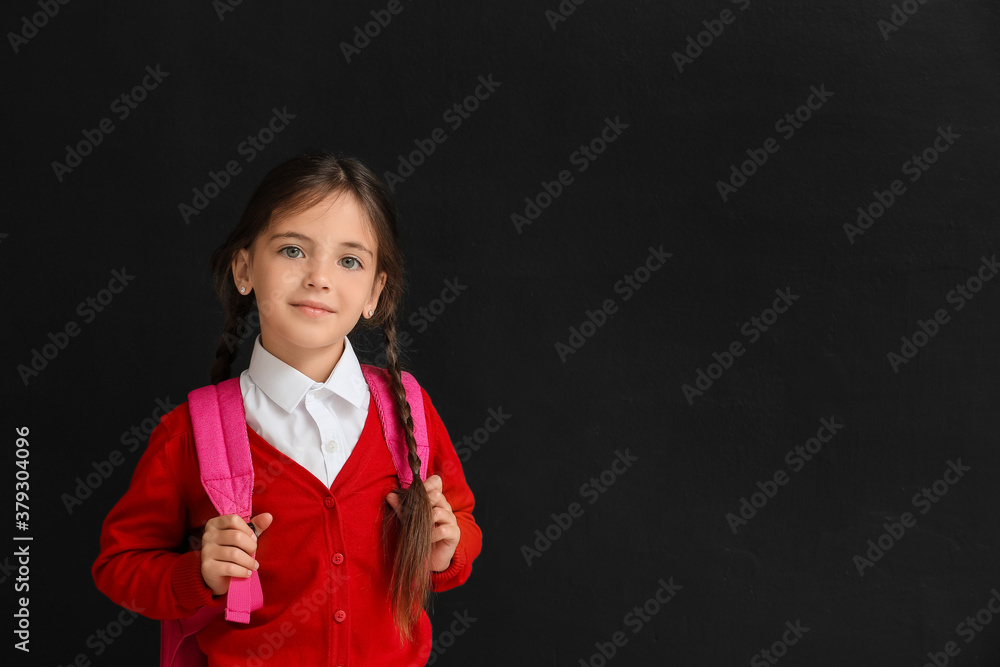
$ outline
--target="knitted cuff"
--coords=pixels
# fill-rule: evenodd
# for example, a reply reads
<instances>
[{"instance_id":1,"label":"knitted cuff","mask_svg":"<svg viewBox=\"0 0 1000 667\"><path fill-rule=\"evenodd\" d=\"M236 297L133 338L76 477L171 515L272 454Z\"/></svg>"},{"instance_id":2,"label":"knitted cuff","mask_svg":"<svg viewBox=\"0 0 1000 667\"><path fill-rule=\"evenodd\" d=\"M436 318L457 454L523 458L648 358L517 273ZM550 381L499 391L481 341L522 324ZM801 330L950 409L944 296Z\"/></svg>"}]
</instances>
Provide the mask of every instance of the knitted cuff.
<instances>
[{"instance_id":1,"label":"knitted cuff","mask_svg":"<svg viewBox=\"0 0 1000 667\"><path fill-rule=\"evenodd\" d=\"M201 575L201 559L200 550L183 553L177 558L170 575L172 590L179 604L186 609L196 610L201 607L212 604L213 598L212 590L208 586Z\"/></svg>"}]
</instances>

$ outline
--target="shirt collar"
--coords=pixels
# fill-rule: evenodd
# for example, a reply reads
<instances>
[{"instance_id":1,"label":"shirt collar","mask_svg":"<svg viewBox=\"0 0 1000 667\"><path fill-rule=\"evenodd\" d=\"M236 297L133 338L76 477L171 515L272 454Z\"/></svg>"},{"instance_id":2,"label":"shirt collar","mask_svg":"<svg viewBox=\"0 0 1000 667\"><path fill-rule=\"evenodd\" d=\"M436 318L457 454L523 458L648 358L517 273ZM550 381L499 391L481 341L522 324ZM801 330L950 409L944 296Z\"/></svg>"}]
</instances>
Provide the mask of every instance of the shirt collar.
<instances>
[{"instance_id":1,"label":"shirt collar","mask_svg":"<svg viewBox=\"0 0 1000 667\"><path fill-rule=\"evenodd\" d=\"M253 384L260 388L273 402L289 413L296 407L308 392L316 390L316 398L323 399L332 394L338 394L357 408L361 408L368 388L358 360L349 339L345 336L343 354L328 378L324 383L318 383L291 366L279 359L262 347L259 334L256 338L248 369L249 378Z\"/></svg>"}]
</instances>

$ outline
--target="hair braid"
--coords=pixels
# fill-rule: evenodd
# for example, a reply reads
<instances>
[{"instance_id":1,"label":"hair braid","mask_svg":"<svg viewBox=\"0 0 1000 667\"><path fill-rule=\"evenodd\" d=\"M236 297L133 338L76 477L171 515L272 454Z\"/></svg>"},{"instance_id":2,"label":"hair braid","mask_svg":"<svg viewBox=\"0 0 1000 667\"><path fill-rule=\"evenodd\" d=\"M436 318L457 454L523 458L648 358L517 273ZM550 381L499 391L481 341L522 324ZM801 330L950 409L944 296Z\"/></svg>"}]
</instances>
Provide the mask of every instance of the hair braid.
<instances>
[{"instance_id":1,"label":"hair braid","mask_svg":"<svg viewBox=\"0 0 1000 667\"><path fill-rule=\"evenodd\" d=\"M223 332L216 350L216 354L210 375L211 384L217 384L229 378L232 364L238 354L239 349L242 339L238 335L240 328L247 325L247 317L251 311L254 300L252 296L245 297L238 294L235 287L231 282L216 286L220 297L225 307L226 320Z\"/></svg>"},{"instance_id":2,"label":"hair braid","mask_svg":"<svg viewBox=\"0 0 1000 667\"><path fill-rule=\"evenodd\" d=\"M409 641L421 610L428 604L430 589L430 567L432 520L432 506L420 476L421 462L417 453L417 446L413 431L413 421L401 377L394 314L389 312L382 323L385 342L390 387L405 431L409 465L413 475L413 481L407 489L395 489L400 500L401 526L396 551L392 586L394 617L402 637Z\"/></svg>"}]
</instances>

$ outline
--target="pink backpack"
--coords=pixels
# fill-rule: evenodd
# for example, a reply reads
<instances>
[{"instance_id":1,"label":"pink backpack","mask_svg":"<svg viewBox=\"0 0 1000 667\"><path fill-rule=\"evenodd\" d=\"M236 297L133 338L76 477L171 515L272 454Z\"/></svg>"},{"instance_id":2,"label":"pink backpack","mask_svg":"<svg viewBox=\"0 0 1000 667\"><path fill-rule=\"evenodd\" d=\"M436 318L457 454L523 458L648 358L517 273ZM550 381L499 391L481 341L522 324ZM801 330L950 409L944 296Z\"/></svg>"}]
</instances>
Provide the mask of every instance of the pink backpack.
<instances>
[{"instance_id":1,"label":"pink backpack","mask_svg":"<svg viewBox=\"0 0 1000 667\"><path fill-rule=\"evenodd\" d=\"M239 376L217 384L206 386L189 392L189 409L192 421L202 484L220 515L237 514L248 522L252 516L251 501L254 479ZM218 607L204 607L188 618L161 620L161 667L207 667L207 659L194 636L221 612ZM407 488L412 482L404 431L391 396L387 370L362 363L361 368L372 395L402 488ZM226 596L225 617L228 622L248 623L251 612L262 608L263 598L259 579L256 570L248 579L232 579ZM401 375L414 426L414 434L421 464L420 477L426 479L429 448L421 389L411 374L404 371Z\"/></svg>"}]
</instances>

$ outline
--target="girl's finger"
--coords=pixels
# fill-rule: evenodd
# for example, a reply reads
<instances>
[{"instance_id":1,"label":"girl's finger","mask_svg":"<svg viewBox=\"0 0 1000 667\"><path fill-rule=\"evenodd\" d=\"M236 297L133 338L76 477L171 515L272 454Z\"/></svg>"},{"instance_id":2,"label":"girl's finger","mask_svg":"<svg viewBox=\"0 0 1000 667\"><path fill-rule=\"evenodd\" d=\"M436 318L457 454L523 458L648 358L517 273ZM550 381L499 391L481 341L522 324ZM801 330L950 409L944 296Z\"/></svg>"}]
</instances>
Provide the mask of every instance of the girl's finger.
<instances>
[{"instance_id":1,"label":"girl's finger","mask_svg":"<svg viewBox=\"0 0 1000 667\"><path fill-rule=\"evenodd\" d=\"M262 533L270 526L273 520L273 515L266 512L251 518L250 524L252 524L255 529L256 536L259 538Z\"/></svg>"},{"instance_id":2,"label":"girl's finger","mask_svg":"<svg viewBox=\"0 0 1000 667\"><path fill-rule=\"evenodd\" d=\"M258 568L259 563L243 550L235 547L227 547L219 553L215 560L224 563L235 564L245 569L254 570Z\"/></svg>"},{"instance_id":3,"label":"girl's finger","mask_svg":"<svg viewBox=\"0 0 1000 667\"><path fill-rule=\"evenodd\" d=\"M432 529L431 540L432 544L444 540L448 540L457 543L460 538L460 531L457 526L444 525L442 526L438 526Z\"/></svg>"},{"instance_id":4,"label":"girl's finger","mask_svg":"<svg viewBox=\"0 0 1000 667\"><path fill-rule=\"evenodd\" d=\"M397 517L402 521L402 517L400 507L400 501L396 493L389 493L386 497L387 502L389 503Z\"/></svg>"},{"instance_id":5,"label":"girl's finger","mask_svg":"<svg viewBox=\"0 0 1000 667\"><path fill-rule=\"evenodd\" d=\"M443 495L441 495L436 501L432 502L432 507L437 508L441 508L451 512L452 508Z\"/></svg>"},{"instance_id":6,"label":"girl's finger","mask_svg":"<svg viewBox=\"0 0 1000 667\"><path fill-rule=\"evenodd\" d=\"M233 549L238 550L248 555L248 558L256 554L258 544L257 541L241 532L233 530L228 530L218 534L217 538L207 540L203 542L202 549L207 551L211 554L213 558L220 559L218 553L226 550ZM227 560L225 557L220 560Z\"/></svg>"},{"instance_id":7,"label":"girl's finger","mask_svg":"<svg viewBox=\"0 0 1000 667\"><path fill-rule=\"evenodd\" d=\"M432 518L435 524L458 524L454 514L450 510L446 510L442 508L437 507L432 509Z\"/></svg>"},{"instance_id":8,"label":"girl's finger","mask_svg":"<svg viewBox=\"0 0 1000 667\"><path fill-rule=\"evenodd\" d=\"M206 523L206 534L211 531L216 531L221 535L226 535L227 533L244 535L256 542L256 536L254 532L244 520L239 515L231 514L213 518ZM261 523L256 527L259 533L271 523L271 515L267 513L259 515L255 518ZM234 539L231 534L225 540Z\"/></svg>"},{"instance_id":9,"label":"girl's finger","mask_svg":"<svg viewBox=\"0 0 1000 667\"><path fill-rule=\"evenodd\" d=\"M443 482L440 476L435 474L427 478L424 483L426 489L429 494L435 491L441 491L443 488Z\"/></svg>"}]
</instances>

